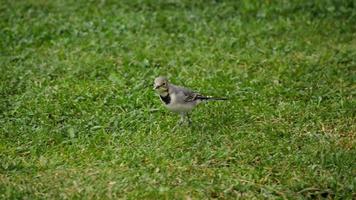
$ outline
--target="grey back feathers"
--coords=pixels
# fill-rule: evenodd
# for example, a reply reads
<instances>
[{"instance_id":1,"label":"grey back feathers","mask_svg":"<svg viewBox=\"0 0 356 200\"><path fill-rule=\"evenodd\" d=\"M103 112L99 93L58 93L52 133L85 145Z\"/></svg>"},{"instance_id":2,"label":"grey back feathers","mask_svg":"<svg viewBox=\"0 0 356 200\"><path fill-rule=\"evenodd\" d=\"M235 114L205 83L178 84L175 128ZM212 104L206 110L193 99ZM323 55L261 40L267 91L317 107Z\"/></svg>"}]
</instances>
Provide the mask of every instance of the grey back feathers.
<instances>
[{"instance_id":1,"label":"grey back feathers","mask_svg":"<svg viewBox=\"0 0 356 200\"><path fill-rule=\"evenodd\" d=\"M184 87L178 86L171 84L168 85L170 86L169 89L170 89L169 93L177 93L182 92L184 96L183 102L190 102L200 100L200 101L207 100L227 100L227 98L223 98L207 96L204 96L197 92L195 92L191 90Z\"/></svg>"}]
</instances>

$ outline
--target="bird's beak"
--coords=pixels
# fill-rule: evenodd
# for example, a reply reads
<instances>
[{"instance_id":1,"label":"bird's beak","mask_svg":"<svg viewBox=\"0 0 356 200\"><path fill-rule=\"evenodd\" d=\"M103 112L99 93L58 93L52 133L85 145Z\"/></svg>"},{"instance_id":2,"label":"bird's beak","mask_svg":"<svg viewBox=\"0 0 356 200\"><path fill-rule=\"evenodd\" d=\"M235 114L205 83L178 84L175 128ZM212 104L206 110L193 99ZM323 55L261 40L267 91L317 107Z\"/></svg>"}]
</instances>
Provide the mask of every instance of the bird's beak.
<instances>
[{"instance_id":1,"label":"bird's beak","mask_svg":"<svg viewBox=\"0 0 356 200\"><path fill-rule=\"evenodd\" d=\"M158 89L159 86L158 85L154 85L153 89L155 90Z\"/></svg>"}]
</instances>

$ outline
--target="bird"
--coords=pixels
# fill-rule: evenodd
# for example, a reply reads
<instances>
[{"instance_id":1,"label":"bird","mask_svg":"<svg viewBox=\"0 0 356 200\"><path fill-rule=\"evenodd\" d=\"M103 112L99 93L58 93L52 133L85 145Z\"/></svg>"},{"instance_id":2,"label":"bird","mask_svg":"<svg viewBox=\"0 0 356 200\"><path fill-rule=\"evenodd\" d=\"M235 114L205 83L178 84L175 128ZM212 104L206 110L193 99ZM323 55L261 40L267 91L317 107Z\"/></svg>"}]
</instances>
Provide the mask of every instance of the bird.
<instances>
[{"instance_id":1,"label":"bird","mask_svg":"<svg viewBox=\"0 0 356 200\"><path fill-rule=\"evenodd\" d=\"M154 83L154 88L153 88L160 98L161 101L166 108L172 112L180 114L181 118L178 124L182 125L187 121L191 125L190 113L197 105L204 101L217 100L229 100L224 97L214 97L201 95L200 93L196 92L184 87L175 85L169 82L167 78L163 76L158 76L160 77L155 78Z\"/></svg>"}]
</instances>

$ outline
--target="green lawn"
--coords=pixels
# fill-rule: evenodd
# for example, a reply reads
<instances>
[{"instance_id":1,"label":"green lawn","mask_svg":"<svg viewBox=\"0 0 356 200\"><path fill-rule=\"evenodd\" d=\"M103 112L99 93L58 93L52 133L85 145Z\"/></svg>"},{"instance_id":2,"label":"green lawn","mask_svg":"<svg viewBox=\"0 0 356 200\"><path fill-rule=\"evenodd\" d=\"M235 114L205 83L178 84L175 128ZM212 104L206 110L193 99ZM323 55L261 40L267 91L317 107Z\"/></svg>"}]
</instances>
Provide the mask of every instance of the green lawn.
<instances>
[{"instance_id":1,"label":"green lawn","mask_svg":"<svg viewBox=\"0 0 356 200\"><path fill-rule=\"evenodd\" d=\"M0 0L0 199L206 199L210 198L227 199L356 199L356 2L351 0L284 0L278 1L258 0L254 1L166 0L101 1L75 0ZM166 75L174 83L195 89L204 94L230 97L228 102L211 102L198 106L193 113L193 126L173 129L180 117L165 110L152 89L153 79L160 75Z\"/></svg>"}]
</instances>

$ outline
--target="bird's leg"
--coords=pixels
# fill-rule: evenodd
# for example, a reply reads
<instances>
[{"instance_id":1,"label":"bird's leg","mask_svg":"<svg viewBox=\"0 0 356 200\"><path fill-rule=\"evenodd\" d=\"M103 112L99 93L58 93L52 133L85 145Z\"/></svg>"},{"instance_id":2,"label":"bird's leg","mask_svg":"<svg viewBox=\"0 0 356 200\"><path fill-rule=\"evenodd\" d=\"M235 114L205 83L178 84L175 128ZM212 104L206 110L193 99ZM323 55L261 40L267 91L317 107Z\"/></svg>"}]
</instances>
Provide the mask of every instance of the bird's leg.
<instances>
[{"instance_id":1,"label":"bird's leg","mask_svg":"<svg viewBox=\"0 0 356 200\"><path fill-rule=\"evenodd\" d=\"M179 122L179 125L183 125L185 120L186 114L187 113L181 112L180 114L181 118Z\"/></svg>"},{"instance_id":2,"label":"bird's leg","mask_svg":"<svg viewBox=\"0 0 356 200\"><path fill-rule=\"evenodd\" d=\"M186 112L181 112L180 114L181 118L178 124L181 125L185 124L186 123L187 125L191 125L192 121L191 122L190 114Z\"/></svg>"},{"instance_id":3,"label":"bird's leg","mask_svg":"<svg viewBox=\"0 0 356 200\"><path fill-rule=\"evenodd\" d=\"M192 124L191 115L192 114L187 113L186 117L187 115L187 119L188 123L190 126Z\"/></svg>"}]
</instances>

